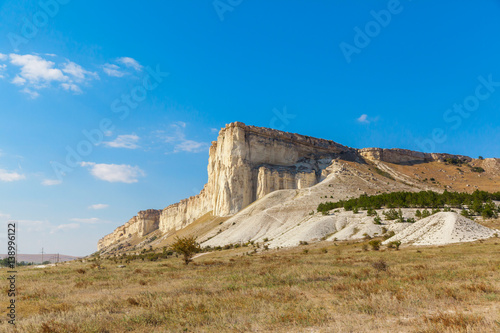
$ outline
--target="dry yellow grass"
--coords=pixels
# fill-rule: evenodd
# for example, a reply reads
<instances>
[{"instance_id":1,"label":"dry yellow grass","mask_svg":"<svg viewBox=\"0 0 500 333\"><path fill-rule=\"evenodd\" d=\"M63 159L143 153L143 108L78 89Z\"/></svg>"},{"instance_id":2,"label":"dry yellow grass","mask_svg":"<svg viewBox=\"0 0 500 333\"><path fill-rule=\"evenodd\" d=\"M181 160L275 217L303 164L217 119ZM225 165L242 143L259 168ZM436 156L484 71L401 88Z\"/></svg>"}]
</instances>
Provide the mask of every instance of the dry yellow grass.
<instances>
[{"instance_id":1,"label":"dry yellow grass","mask_svg":"<svg viewBox=\"0 0 500 333\"><path fill-rule=\"evenodd\" d=\"M500 325L500 238L482 242L425 248L407 247L400 250L362 251L362 243L321 243L290 249L272 250L252 255L246 255L253 248L247 247L205 254L186 267L175 257L154 262L133 261L121 269L116 266L124 263L102 260L102 270L92 263L74 263L42 269L20 269L18 279L18 332L252 332L499 332ZM1 332L14 332L2 317L0 327ZM1 304L7 304L7 295L2 291ZM372 265L383 260L387 265L387 270L381 265Z\"/></svg>"}]
</instances>

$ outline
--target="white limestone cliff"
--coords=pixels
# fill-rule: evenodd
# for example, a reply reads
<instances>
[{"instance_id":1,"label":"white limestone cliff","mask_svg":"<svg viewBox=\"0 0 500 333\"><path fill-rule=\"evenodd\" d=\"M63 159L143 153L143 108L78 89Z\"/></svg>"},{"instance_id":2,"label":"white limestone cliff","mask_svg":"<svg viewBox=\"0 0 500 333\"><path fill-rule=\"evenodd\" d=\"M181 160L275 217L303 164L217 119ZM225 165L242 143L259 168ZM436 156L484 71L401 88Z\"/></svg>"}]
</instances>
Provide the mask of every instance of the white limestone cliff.
<instances>
[{"instance_id":1,"label":"white limestone cliff","mask_svg":"<svg viewBox=\"0 0 500 333\"><path fill-rule=\"evenodd\" d=\"M449 157L456 157L470 161L469 157L444 154L430 154L401 149L383 149L377 148L353 149L331 141L272 129L245 125L239 122L233 122L220 130L217 141L213 141L209 151L208 174L208 182L199 194L172 204L160 211L154 210L143 211L110 234L102 238L97 245L99 250L126 239L135 234L141 237L158 229L163 233L183 228L207 213L220 217L234 215L255 201L276 190L309 188L322 180L329 174L328 168L334 159L341 159L361 162L365 160L404 163L427 162L437 160L441 161Z\"/></svg>"}]
</instances>

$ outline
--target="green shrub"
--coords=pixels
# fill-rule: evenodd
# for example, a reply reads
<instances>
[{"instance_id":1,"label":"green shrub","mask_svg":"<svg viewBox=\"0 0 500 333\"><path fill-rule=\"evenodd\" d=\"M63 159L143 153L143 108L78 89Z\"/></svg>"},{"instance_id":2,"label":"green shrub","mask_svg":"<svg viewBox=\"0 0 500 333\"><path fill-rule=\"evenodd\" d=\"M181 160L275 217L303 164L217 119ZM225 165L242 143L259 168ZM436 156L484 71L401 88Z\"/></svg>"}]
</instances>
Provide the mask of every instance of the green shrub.
<instances>
[{"instance_id":1,"label":"green shrub","mask_svg":"<svg viewBox=\"0 0 500 333\"><path fill-rule=\"evenodd\" d=\"M384 211L383 214L386 218L388 220L394 220L398 218L399 216L398 212L394 209L393 208L388 211Z\"/></svg>"},{"instance_id":2,"label":"green shrub","mask_svg":"<svg viewBox=\"0 0 500 333\"><path fill-rule=\"evenodd\" d=\"M432 214L426 209L422 211L422 218L425 218L430 216Z\"/></svg>"},{"instance_id":3,"label":"green shrub","mask_svg":"<svg viewBox=\"0 0 500 333\"><path fill-rule=\"evenodd\" d=\"M368 244L370 245L373 250L378 251L380 248L381 240L371 240Z\"/></svg>"},{"instance_id":4,"label":"green shrub","mask_svg":"<svg viewBox=\"0 0 500 333\"><path fill-rule=\"evenodd\" d=\"M392 241L394 242L390 242L387 246L389 248L396 248L394 249L399 250L400 244L401 246L401 241Z\"/></svg>"}]
</instances>

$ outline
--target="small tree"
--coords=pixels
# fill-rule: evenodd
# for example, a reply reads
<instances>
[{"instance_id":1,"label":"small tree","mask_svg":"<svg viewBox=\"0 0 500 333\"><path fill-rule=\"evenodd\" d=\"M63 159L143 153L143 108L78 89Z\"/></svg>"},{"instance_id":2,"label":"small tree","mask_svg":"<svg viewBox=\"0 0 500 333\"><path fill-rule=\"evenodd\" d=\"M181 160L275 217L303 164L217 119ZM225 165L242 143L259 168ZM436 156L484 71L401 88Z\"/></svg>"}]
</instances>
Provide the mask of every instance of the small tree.
<instances>
[{"instance_id":1,"label":"small tree","mask_svg":"<svg viewBox=\"0 0 500 333\"><path fill-rule=\"evenodd\" d=\"M183 255L184 264L188 265L195 253L199 252L200 250L199 244L196 241L196 237L191 236L189 237L184 237L182 238L176 237L175 242L171 245L171 249L177 253Z\"/></svg>"},{"instance_id":2,"label":"small tree","mask_svg":"<svg viewBox=\"0 0 500 333\"><path fill-rule=\"evenodd\" d=\"M397 220L398 222L403 223L404 221L404 217L401 209L399 209L397 214L398 214Z\"/></svg>"}]
</instances>

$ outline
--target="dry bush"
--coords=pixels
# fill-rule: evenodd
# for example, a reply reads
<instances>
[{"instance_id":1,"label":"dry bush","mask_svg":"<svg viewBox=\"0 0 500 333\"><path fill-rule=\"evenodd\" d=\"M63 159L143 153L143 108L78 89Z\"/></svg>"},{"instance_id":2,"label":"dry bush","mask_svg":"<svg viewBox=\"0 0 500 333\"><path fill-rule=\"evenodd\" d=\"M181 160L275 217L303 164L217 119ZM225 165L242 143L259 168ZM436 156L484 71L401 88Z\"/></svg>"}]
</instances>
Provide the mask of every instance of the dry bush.
<instances>
[{"instance_id":1,"label":"dry bush","mask_svg":"<svg viewBox=\"0 0 500 333\"><path fill-rule=\"evenodd\" d=\"M372 267L378 271L387 271L388 267L387 263L382 259L379 259L381 260L372 263Z\"/></svg>"},{"instance_id":2,"label":"dry bush","mask_svg":"<svg viewBox=\"0 0 500 333\"><path fill-rule=\"evenodd\" d=\"M77 268L79 269L76 269L76 272L80 274L85 274L86 272L86 270L81 268Z\"/></svg>"}]
</instances>

